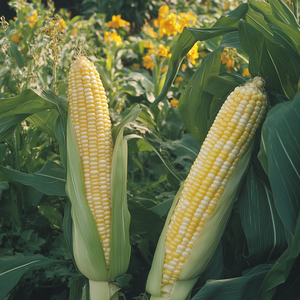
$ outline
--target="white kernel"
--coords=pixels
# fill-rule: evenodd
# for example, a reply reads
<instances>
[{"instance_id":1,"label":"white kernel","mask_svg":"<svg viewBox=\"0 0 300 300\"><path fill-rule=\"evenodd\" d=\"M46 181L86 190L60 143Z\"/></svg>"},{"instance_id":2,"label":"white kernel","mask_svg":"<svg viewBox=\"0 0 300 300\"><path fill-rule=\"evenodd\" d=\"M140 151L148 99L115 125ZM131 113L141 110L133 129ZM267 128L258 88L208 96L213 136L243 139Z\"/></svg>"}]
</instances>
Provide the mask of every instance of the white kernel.
<instances>
[{"instance_id":1,"label":"white kernel","mask_svg":"<svg viewBox=\"0 0 300 300\"><path fill-rule=\"evenodd\" d=\"M231 165L231 163L227 161L225 161L224 164L223 168L225 166L226 167L230 167Z\"/></svg>"},{"instance_id":2,"label":"white kernel","mask_svg":"<svg viewBox=\"0 0 300 300\"><path fill-rule=\"evenodd\" d=\"M177 248L179 250L184 251L185 249L186 248L182 245L178 245Z\"/></svg>"},{"instance_id":3,"label":"white kernel","mask_svg":"<svg viewBox=\"0 0 300 300\"><path fill-rule=\"evenodd\" d=\"M223 149L229 152L231 152L232 151L232 147L228 146L229 145L224 145Z\"/></svg>"},{"instance_id":4,"label":"white kernel","mask_svg":"<svg viewBox=\"0 0 300 300\"><path fill-rule=\"evenodd\" d=\"M206 176L208 176L210 178L214 179L215 177L216 176L210 173Z\"/></svg>"},{"instance_id":5,"label":"white kernel","mask_svg":"<svg viewBox=\"0 0 300 300\"><path fill-rule=\"evenodd\" d=\"M181 235L185 235L186 233L186 231L180 230L178 230L178 233Z\"/></svg>"},{"instance_id":6,"label":"white kernel","mask_svg":"<svg viewBox=\"0 0 300 300\"><path fill-rule=\"evenodd\" d=\"M187 223L190 223L191 221L189 218L183 217L183 221Z\"/></svg>"},{"instance_id":7,"label":"white kernel","mask_svg":"<svg viewBox=\"0 0 300 300\"><path fill-rule=\"evenodd\" d=\"M208 218L211 216L206 213L204 213L203 218L209 219Z\"/></svg>"},{"instance_id":8,"label":"white kernel","mask_svg":"<svg viewBox=\"0 0 300 300\"><path fill-rule=\"evenodd\" d=\"M184 251L182 254L183 257L187 258L191 255L190 254Z\"/></svg>"},{"instance_id":9,"label":"white kernel","mask_svg":"<svg viewBox=\"0 0 300 300\"><path fill-rule=\"evenodd\" d=\"M163 274L163 279L170 280L170 277L165 274Z\"/></svg>"},{"instance_id":10,"label":"white kernel","mask_svg":"<svg viewBox=\"0 0 300 300\"><path fill-rule=\"evenodd\" d=\"M200 209L205 211L206 210L206 206L202 205L202 201L201 204L199 206Z\"/></svg>"},{"instance_id":11,"label":"white kernel","mask_svg":"<svg viewBox=\"0 0 300 300\"><path fill-rule=\"evenodd\" d=\"M175 267L173 266L168 265L167 268L169 270L173 272L175 269Z\"/></svg>"},{"instance_id":12,"label":"white kernel","mask_svg":"<svg viewBox=\"0 0 300 300\"><path fill-rule=\"evenodd\" d=\"M211 200L208 196L204 196L204 199L203 200L207 201L207 205Z\"/></svg>"},{"instance_id":13,"label":"white kernel","mask_svg":"<svg viewBox=\"0 0 300 300\"><path fill-rule=\"evenodd\" d=\"M219 185L213 183L211 186L211 188L217 191L219 187Z\"/></svg>"},{"instance_id":14,"label":"white kernel","mask_svg":"<svg viewBox=\"0 0 300 300\"><path fill-rule=\"evenodd\" d=\"M202 215L202 214L195 213L194 216L195 217L201 219Z\"/></svg>"}]
</instances>

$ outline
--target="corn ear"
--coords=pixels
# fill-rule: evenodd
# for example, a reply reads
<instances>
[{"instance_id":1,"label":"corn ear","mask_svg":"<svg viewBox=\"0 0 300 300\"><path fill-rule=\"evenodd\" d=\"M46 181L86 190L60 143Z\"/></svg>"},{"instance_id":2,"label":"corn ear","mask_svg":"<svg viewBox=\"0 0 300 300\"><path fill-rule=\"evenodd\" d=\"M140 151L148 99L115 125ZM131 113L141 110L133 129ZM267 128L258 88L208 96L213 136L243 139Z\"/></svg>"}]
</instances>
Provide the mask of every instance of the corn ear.
<instances>
[{"instance_id":1,"label":"corn ear","mask_svg":"<svg viewBox=\"0 0 300 300\"><path fill-rule=\"evenodd\" d=\"M66 191L72 204L71 211L73 226L73 252L76 263L80 272L89 279L90 300L102 299L100 300L118 299L118 292L119 288L114 282L115 278L124 274L128 267L131 249L129 239L129 231L130 215L127 206L127 140L123 138L124 127L135 119L141 111L137 105L129 114L123 122L117 126L119 131L115 135L111 166L110 203L111 208L110 233L111 237L110 248L105 250L100 238L96 221L90 208L87 200L81 156L77 137L71 118L71 113L69 109L67 124L67 174ZM75 63L79 66L81 64L93 74L92 84L86 84L92 88L96 81L94 76L99 76L93 65L85 58L78 57ZM82 95L82 87L76 91L77 82L72 81L69 96L72 97L78 92ZM101 86L96 89L95 93L99 100L99 93L103 94L103 89L100 78L97 81ZM86 97L90 106L94 94L90 91ZM105 120L98 119L97 125L105 122ZM83 79L87 80L89 75L87 73ZM80 79L81 74L77 74L75 77ZM80 128L80 124L76 124L77 129ZM83 145L87 141L79 141ZM107 186L106 182L100 184ZM103 114L108 115L107 111Z\"/></svg>"},{"instance_id":2,"label":"corn ear","mask_svg":"<svg viewBox=\"0 0 300 300\"><path fill-rule=\"evenodd\" d=\"M178 205L170 210L163 233L157 247L157 252L154 258L147 282L146 290L152 295L152 299L170 299L175 300L186 299L199 276L207 267L223 233L230 215L234 201L238 193L240 183L250 161L254 134L265 114L267 102L262 90L263 82L259 76L241 87L237 87L228 97L217 116L206 138L186 180L176 199Z\"/></svg>"}]
</instances>

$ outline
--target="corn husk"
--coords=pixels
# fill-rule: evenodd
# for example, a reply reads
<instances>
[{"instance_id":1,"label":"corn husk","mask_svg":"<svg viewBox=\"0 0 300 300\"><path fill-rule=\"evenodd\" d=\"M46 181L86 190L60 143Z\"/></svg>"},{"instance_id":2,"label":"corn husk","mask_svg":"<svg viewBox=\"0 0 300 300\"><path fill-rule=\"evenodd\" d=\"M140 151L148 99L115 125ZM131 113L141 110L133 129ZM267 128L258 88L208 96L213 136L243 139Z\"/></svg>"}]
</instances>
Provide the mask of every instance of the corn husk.
<instances>
[{"instance_id":1,"label":"corn husk","mask_svg":"<svg viewBox=\"0 0 300 300\"><path fill-rule=\"evenodd\" d=\"M79 149L76 141L75 132L69 115L67 123L67 176L66 191L71 201L72 206L71 213L73 224L73 252L76 264L81 273L89 279L90 289L90 300L100 300L118 299L117 294L119 288L114 282L115 278L125 273L128 267L130 256L131 248L129 240L129 233L130 215L127 206L127 140L123 138L123 132L126 125L137 117L140 111L139 107L136 107L119 126L115 142L112 161L111 188L111 205L112 209L111 220L111 263L109 269L106 264L104 253L98 232L96 223L87 203L85 194L83 173L82 169Z\"/></svg>"},{"instance_id":2,"label":"corn husk","mask_svg":"<svg viewBox=\"0 0 300 300\"><path fill-rule=\"evenodd\" d=\"M204 225L189 257L184 264L179 278L174 285L169 291L169 297L162 297L161 292L161 283L165 252L165 242L167 230L170 220L181 194L182 186L179 190L167 217L166 222L159 240L153 260L151 269L148 276L146 287L146 291L151 294L151 300L183 300L188 298L193 287L199 277L206 269L219 243L231 214L232 208L238 194L242 179L248 167L250 160L253 147L253 140L250 146L240 160L231 176L214 212L208 219Z\"/></svg>"}]
</instances>

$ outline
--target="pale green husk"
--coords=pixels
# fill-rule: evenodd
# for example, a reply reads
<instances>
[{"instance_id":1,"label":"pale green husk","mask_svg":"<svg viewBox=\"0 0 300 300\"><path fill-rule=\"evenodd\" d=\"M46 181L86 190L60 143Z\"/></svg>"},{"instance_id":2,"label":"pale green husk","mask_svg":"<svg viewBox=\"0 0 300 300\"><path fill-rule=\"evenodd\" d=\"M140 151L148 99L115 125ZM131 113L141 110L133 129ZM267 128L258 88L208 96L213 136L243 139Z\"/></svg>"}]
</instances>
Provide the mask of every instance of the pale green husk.
<instances>
[{"instance_id":1,"label":"pale green husk","mask_svg":"<svg viewBox=\"0 0 300 300\"><path fill-rule=\"evenodd\" d=\"M96 223L87 203L85 194L83 173L78 145L77 145L75 133L69 115L67 123L67 176L66 191L71 201L72 205L71 213L73 224L73 250L76 263L80 272L89 279L90 287L90 300L102 299L100 300L118 299L117 291L120 289L113 281L117 277L125 273L129 264L131 248L129 238L129 232L130 216L127 205L127 140L123 138L123 132L126 125L130 122L134 121L140 112L140 108L137 105L118 126L117 136L114 145L114 150L112 160L111 189L111 203L112 209L111 224L111 262L110 269L108 270L105 259L104 253L98 232Z\"/></svg>"},{"instance_id":2,"label":"pale green husk","mask_svg":"<svg viewBox=\"0 0 300 300\"><path fill-rule=\"evenodd\" d=\"M224 191L214 212L204 225L189 257L184 264L179 278L175 283L174 288L170 290L170 298L162 297L161 292L161 282L164 259L165 251L165 241L167 229L169 222L179 198L182 188L180 189L170 210L163 230L158 243L150 271L147 280L146 291L152 295L151 300L167 299L172 300L183 300L188 298L192 288L197 281L199 277L206 269L216 249L225 229L232 210L233 205L237 197L242 179L249 164L253 147L253 141L246 152L242 157L238 163Z\"/></svg>"}]
</instances>

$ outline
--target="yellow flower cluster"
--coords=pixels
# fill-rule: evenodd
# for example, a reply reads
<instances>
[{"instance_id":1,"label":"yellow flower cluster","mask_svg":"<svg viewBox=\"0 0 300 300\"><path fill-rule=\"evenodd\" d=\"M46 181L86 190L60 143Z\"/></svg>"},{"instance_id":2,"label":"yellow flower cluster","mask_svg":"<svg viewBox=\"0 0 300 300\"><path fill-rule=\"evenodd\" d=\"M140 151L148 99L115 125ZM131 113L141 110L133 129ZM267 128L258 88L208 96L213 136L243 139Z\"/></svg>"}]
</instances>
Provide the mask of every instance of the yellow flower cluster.
<instances>
[{"instance_id":1,"label":"yellow flower cluster","mask_svg":"<svg viewBox=\"0 0 300 300\"><path fill-rule=\"evenodd\" d=\"M27 16L27 21L30 21L29 25L32 29L36 23L39 19L37 11L33 11L32 15L28 17Z\"/></svg>"},{"instance_id":2,"label":"yellow flower cluster","mask_svg":"<svg viewBox=\"0 0 300 300\"><path fill-rule=\"evenodd\" d=\"M177 34L182 32L185 26L189 26L197 24L196 23L196 18L193 14L192 12L183 13L177 14L170 12L168 5L164 5L160 7L158 17L154 22L154 25L159 28L158 29L159 34L159 38L161 38L165 35L169 36L172 35L177 35Z\"/></svg>"},{"instance_id":3,"label":"yellow flower cluster","mask_svg":"<svg viewBox=\"0 0 300 300\"><path fill-rule=\"evenodd\" d=\"M107 24L108 29L110 27L114 27L112 28L118 29L118 28L127 26L130 27L130 23L122 19L121 20L121 15L113 15L112 17L112 21L109 21Z\"/></svg>"},{"instance_id":4,"label":"yellow flower cluster","mask_svg":"<svg viewBox=\"0 0 300 300\"><path fill-rule=\"evenodd\" d=\"M197 43L194 44L194 45L187 54L188 57L191 63L194 65L196 64L196 60L195 59L199 58L198 47Z\"/></svg>"},{"instance_id":5,"label":"yellow flower cluster","mask_svg":"<svg viewBox=\"0 0 300 300\"><path fill-rule=\"evenodd\" d=\"M147 24L143 27L143 31L148 35L154 38L158 38L160 39L165 35L169 36L174 35L174 36L182 32L185 26L191 26L196 24L196 16L194 16L192 12L182 13L176 14L170 11L168 5L162 5L159 10L158 18L154 20L154 25L157 29L157 31L152 27Z\"/></svg>"},{"instance_id":6,"label":"yellow flower cluster","mask_svg":"<svg viewBox=\"0 0 300 300\"><path fill-rule=\"evenodd\" d=\"M243 71L242 76L246 77L250 77L250 74L248 68L247 68Z\"/></svg>"},{"instance_id":7,"label":"yellow flower cluster","mask_svg":"<svg viewBox=\"0 0 300 300\"><path fill-rule=\"evenodd\" d=\"M146 41L145 44L145 48L149 48L148 51L144 57L143 55L143 66L147 69L151 69L152 71L154 67L154 63L151 57L151 55L156 55L159 57L161 57L166 58L171 56L170 52L169 54L170 48L171 47L166 47L161 44L158 46L158 50L156 51L153 46L153 45L150 41ZM161 72L163 72L167 69L162 69Z\"/></svg>"},{"instance_id":8,"label":"yellow flower cluster","mask_svg":"<svg viewBox=\"0 0 300 300\"><path fill-rule=\"evenodd\" d=\"M179 100L173 99L171 99L170 102L170 106L176 108L178 107Z\"/></svg>"},{"instance_id":9,"label":"yellow flower cluster","mask_svg":"<svg viewBox=\"0 0 300 300\"><path fill-rule=\"evenodd\" d=\"M117 32L113 31L114 32L106 31L104 35L104 39L106 42L110 42L114 41L116 44L118 46L122 44L122 40L121 36L118 35Z\"/></svg>"},{"instance_id":10,"label":"yellow flower cluster","mask_svg":"<svg viewBox=\"0 0 300 300\"><path fill-rule=\"evenodd\" d=\"M237 52L235 48L229 48L225 47L221 55L221 60L223 65L224 64L229 68L234 68L235 63L237 56Z\"/></svg>"},{"instance_id":11,"label":"yellow flower cluster","mask_svg":"<svg viewBox=\"0 0 300 300\"><path fill-rule=\"evenodd\" d=\"M17 34L14 34L11 38L12 41L16 43L19 43L21 35L19 33L15 33Z\"/></svg>"}]
</instances>

